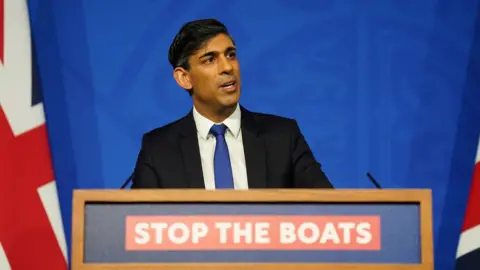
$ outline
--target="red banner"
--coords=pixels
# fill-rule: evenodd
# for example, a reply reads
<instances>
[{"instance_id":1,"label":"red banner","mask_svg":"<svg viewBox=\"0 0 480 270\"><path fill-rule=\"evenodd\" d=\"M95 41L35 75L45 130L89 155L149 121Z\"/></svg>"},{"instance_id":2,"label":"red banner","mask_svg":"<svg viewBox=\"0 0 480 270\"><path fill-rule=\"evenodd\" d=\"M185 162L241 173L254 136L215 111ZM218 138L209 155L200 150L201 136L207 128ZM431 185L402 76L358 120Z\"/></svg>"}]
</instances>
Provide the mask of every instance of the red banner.
<instances>
[{"instance_id":1,"label":"red banner","mask_svg":"<svg viewBox=\"0 0 480 270\"><path fill-rule=\"evenodd\" d=\"M126 250L379 250L381 241L380 228L380 217L376 216L242 216L225 216L130 216L126 218Z\"/></svg>"}]
</instances>

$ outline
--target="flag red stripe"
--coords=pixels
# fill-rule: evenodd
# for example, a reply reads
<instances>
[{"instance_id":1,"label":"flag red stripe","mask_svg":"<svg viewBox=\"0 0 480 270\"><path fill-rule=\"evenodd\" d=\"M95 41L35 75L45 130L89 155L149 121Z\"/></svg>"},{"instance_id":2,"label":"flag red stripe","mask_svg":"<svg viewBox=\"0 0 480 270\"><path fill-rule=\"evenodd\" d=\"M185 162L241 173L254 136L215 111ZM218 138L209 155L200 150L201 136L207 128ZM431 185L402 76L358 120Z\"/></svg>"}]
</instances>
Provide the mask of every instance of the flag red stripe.
<instances>
[{"instance_id":1,"label":"flag red stripe","mask_svg":"<svg viewBox=\"0 0 480 270\"><path fill-rule=\"evenodd\" d=\"M14 136L3 111L0 108L0 159L0 183L2 187L0 191L0 240L10 265L12 269L36 269L40 266L53 270L66 269L67 265L53 230L38 193L39 187L54 180L45 125L40 126L17 137Z\"/></svg>"},{"instance_id":2,"label":"flag red stripe","mask_svg":"<svg viewBox=\"0 0 480 270\"><path fill-rule=\"evenodd\" d=\"M475 167L471 187L465 217L464 224L462 230L463 232L475 226L480 225L480 162L475 165Z\"/></svg>"}]
</instances>

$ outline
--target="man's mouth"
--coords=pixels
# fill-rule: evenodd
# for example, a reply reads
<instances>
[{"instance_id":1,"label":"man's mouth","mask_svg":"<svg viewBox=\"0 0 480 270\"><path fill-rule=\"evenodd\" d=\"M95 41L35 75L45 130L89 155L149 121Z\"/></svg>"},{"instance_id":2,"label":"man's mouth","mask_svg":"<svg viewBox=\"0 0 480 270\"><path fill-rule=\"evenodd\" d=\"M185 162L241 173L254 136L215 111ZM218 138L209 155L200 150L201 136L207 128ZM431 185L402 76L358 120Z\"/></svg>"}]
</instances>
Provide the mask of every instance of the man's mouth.
<instances>
[{"instance_id":1,"label":"man's mouth","mask_svg":"<svg viewBox=\"0 0 480 270\"><path fill-rule=\"evenodd\" d=\"M220 88L227 91L234 91L236 88L236 80L232 80L228 81L220 85Z\"/></svg>"}]
</instances>

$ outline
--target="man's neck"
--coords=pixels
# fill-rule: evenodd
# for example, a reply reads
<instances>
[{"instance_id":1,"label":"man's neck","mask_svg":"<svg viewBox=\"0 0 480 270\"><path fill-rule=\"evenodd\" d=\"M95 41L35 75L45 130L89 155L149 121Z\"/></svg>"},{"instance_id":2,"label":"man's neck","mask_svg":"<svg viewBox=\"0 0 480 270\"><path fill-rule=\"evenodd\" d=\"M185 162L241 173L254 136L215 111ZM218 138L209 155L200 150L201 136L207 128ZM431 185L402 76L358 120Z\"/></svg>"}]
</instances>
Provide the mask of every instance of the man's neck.
<instances>
[{"instance_id":1,"label":"man's neck","mask_svg":"<svg viewBox=\"0 0 480 270\"><path fill-rule=\"evenodd\" d=\"M202 106L196 106L194 105L197 112L206 118L215 123L220 123L232 115L235 110L237 106L237 104L233 105L235 106L229 107L225 107L217 110L213 110L209 108L202 108Z\"/></svg>"}]
</instances>

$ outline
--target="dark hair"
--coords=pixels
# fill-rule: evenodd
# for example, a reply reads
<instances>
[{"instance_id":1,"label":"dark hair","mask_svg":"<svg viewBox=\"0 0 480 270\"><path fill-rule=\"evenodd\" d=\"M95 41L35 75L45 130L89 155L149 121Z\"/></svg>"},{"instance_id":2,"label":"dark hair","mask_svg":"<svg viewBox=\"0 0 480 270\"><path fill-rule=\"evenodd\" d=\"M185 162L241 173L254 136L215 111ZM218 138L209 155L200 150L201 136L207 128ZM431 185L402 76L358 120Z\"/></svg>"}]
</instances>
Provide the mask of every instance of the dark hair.
<instances>
[{"instance_id":1,"label":"dark hair","mask_svg":"<svg viewBox=\"0 0 480 270\"><path fill-rule=\"evenodd\" d=\"M182 67L188 70L189 68L188 58L204 45L209 40L219 34L224 34L228 35L233 43L233 39L229 33L225 25L215 19L201 19L197 20L191 21L183 25L175 37L168 51L168 59L173 68Z\"/></svg>"}]
</instances>

